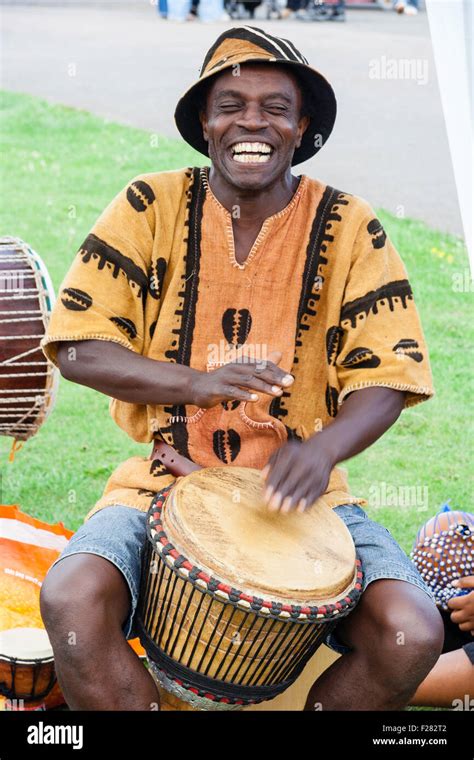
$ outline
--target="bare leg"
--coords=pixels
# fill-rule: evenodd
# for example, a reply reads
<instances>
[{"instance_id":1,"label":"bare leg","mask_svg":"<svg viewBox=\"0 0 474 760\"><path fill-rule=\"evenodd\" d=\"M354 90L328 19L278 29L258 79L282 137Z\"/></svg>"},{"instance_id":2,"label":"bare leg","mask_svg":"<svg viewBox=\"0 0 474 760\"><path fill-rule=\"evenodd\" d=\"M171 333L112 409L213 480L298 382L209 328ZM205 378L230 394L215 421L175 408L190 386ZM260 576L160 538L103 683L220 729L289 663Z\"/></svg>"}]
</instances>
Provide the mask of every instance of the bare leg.
<instances>
[{"instance_id":1,"label":"bare leg","mask_svg":"<svg viewBox=\"0 0 474 760\"><path fill-rule=\"evenodd\" d=\"M309 693L305 710L398 710L407 705L418 687L439 657L444 639L444 628L438 611L425 593L413 585L403 581L383 579L372 582L365 591L356 609L338 627L338 638L354 650L340 658L316 681Z\"/></svg>"},{"instance_id":2,"label":"bare leg","mask_svg":"<svg viewBox=\"0 0 474 760\"><path fill-rule=\"evenodd\" d=\"M474 666L462 648L443 654L439 659L436 664L418 688L409 704L427 706L452 708L456 699L464 700L466 696L474 698Z\"/></svg>"},{"instance_id":3,"label":"bare leg","mask_svg":"<svg viewBox=\"0 0 474 760\"><path fill-rule=\"evenodd\" d=\"M72 710L146 710L159 709L159 697L154 681L123 635L122 626L129 613L130 603L130 592L122 573L108 560L92 554L82 553L66 557L49 571L41 591L41 613L53 647L58 680L68 705Z\"/></svg>"}]
</instances>

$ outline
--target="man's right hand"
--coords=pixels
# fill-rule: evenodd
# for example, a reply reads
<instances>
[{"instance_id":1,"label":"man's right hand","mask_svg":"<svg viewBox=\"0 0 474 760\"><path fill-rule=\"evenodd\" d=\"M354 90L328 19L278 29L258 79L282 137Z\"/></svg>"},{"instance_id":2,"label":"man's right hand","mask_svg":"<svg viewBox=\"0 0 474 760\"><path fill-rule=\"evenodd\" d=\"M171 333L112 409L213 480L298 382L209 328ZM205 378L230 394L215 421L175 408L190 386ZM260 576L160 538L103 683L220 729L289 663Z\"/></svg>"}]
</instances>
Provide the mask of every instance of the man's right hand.
<instances>
[{"instance_id":1,"label":"man's right hand","mask_svg":"<svg viewBox=\"0 0 474 760\"><path fill-rule=\"evenodd\" d=\"M294 377L277 366L282 357L281 352L275 351L269 354L269 359L250 362L247 357L234 362L230 362L210 372L200 372L193 376L190 385L192 404L202 408L210 408L223 401L229 400L258 401L258 391L273 396L281 396L284 387L290 386L294 382Z\"/></svg>"},{"instance_id":2,"label":"man's right hand","mask_svg":"<svg viewBox=\"0 0 474 760\"><path fill-rule=\"evenodd\" d=\"M474 637L474 576L464 576L451 584L460 589L471 589L469 593L451 598L448 602L448 606L451 611L451 618L452 622L458 625L461 631L469 631Z\"/></svg>"},{"instance_id":3,"label":"man's right hand","mask_svg":"<svg viewBox=\"0 0 474 760\"><path fill-rule=\"evenodd\" d=\"M57 354L60 371L66 379L92 388L117 400L141 405L186 404L207 408L226 400L256 401L251 394L261 392L276 396L281 395L283 387L290 386L295 378L277 366L283 355L278 351L269 352L267 360L249 361L247 356L209 372L197 370L180 363L150 359L112 341L92 340L66 341L60 343Z\"/></svg>"}]
</instances>

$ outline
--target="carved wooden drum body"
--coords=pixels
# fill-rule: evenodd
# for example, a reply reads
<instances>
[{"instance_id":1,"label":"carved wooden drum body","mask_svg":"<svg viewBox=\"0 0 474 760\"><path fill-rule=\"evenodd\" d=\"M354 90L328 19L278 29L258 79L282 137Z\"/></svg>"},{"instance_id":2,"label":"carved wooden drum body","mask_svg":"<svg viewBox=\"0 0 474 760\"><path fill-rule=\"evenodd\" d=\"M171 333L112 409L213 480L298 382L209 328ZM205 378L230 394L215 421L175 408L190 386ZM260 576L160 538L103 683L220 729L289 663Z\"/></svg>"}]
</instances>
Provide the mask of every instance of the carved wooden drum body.
<instances>
[{"instance_id":1,"label":"carved wooden drum body","mask_svg":"<svg viewBox=\"0 0 474 760\"><path fill-rule=\"evenodd\" d=\"M54 301L54 290L46 268L40 257L21 239L3 236L0 240L0 435L11 436L20 441L24 441L34 435L54 406L59 378L59 371L47 360L40 347L40 341L44 336Z\"/></svg>"},{"instance_id":2,"label":"carved wooden drum body","mask_svg":"<svg viewBox=\"0 0 474 760\"><path fill-rule=\"evenodd\" d=\"M182 477L156 495L148 515L148 540L144 553L140 598L137 620L141 641L147 652L150 668L158 683L176 697L198 709L234 709L272 699L291 686L332 628L355 607L361 592L362 573L350 533L337 515L320 501L305 513L273 514L262 501L263 481L259 469L220 466L198 470Z\"/></svg>"}]
</instances>

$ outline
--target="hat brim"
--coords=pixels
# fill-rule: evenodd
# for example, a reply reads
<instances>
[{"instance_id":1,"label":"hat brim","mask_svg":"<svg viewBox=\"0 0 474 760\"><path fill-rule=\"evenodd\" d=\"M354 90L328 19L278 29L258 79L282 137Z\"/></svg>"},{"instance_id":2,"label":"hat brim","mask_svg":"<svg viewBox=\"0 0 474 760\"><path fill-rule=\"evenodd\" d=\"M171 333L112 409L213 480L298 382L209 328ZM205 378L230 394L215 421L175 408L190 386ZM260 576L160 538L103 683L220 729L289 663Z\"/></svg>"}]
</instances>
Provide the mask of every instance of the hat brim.
<instances>
[{"instance_id":1,"label":"hat brim","mask_svg":"<svg viewBox=\"0 0 474 760\"><path fill-rule=\"evenodd\" d=\"M256 58L248 63L263 63L274 66L291 67L305 89L305 97L308 109L310 121L302 137L301 145L295 150L291 164L293 166L307 160L316 154L326 142L332 131L336 119L337 107L335 94L330 84L319 72L307 65L294 61L284 61L270 62L264 58L260 59ZM174 116L177 127L184 140L199 152L208 157L208 144L203 136L202 127L199 117L199 109L204 88L208 85L210 79L214 78L231 66L221 67L218 71L204 76L188 89L177 103Z\"/></svg>"}]
</instances>

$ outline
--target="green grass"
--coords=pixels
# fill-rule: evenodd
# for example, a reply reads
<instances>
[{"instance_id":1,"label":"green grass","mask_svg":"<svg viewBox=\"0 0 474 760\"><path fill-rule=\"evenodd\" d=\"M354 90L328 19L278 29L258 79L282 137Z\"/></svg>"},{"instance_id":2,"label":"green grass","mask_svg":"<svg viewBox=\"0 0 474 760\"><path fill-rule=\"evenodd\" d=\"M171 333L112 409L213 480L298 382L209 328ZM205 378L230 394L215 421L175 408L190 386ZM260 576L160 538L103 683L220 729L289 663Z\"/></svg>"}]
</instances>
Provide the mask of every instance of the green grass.
<instances>
[{"instance_id":1,"label":"green grass","mask_svg":"<svg viewBox=\"0 0 474 760\"><path fill-rule=\"evenodd\" d=\"M369 514L389 528L405 550L409 550L418 526L449 497L456 507L471 510L471 486L468 477L472 440L468 427L470 401L469 354L472 343L472 313L469 294L452 290L452 274L468 271L466 249L458 239L435 232L419 222L398 219L380 210L380 217L407 265L429 345L437 395L433 400L405 412L393 429L371 448L347 464L353 493L366 496L382 482L395 487L418 486L428 488L428 511L419 513L416 504L406 508L368 506ZM43 257L57 290L74 254L102 210L131 177L141 173L209 163L184 143L159 137L155 148L155 137L146 131L117 125L83 111L56 105L25 95L4 93L2 99L2 161L1 178L3 202L0 232L23 238ZM0 502L19 504L24 511L48 521L61 521L76 530L91 507L101 495L108 477L119 463L131 455L149 456L150 446L133 443L110 419L106 396L61 379L57 407L36 436L26 443L11 464L7 459L12 439L0 438L2 486Z\"/></svg>"}]
</instances>

